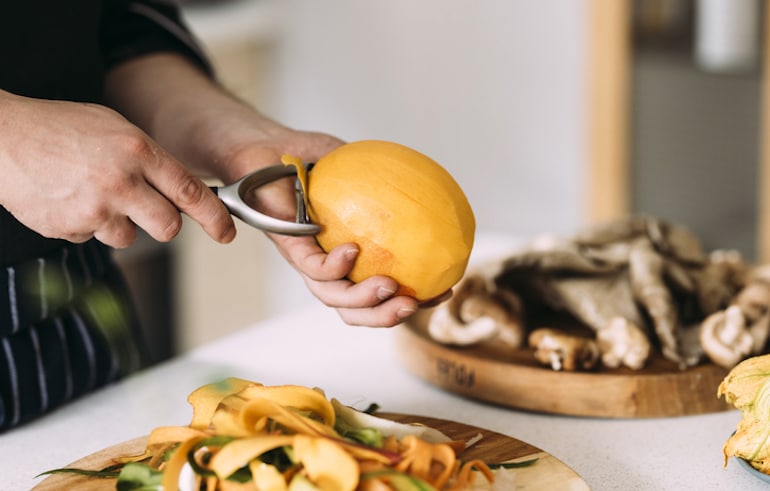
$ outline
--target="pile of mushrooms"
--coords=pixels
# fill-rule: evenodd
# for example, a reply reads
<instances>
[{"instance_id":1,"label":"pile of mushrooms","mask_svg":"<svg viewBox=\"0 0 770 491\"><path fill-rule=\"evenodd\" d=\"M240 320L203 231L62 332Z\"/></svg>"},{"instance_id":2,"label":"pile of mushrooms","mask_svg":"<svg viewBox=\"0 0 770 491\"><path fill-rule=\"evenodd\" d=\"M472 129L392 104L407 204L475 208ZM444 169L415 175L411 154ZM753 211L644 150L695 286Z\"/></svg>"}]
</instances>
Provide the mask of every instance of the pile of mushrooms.
<instances>
[{"instance_id":1,"label":"pile of mushrooms","mask_svg":"<svg viewBox=\"0 0 770 491\"><path fill-rule=\"evenodd\" d=\"M541 237L505 258L470 270L456 288L454 298L434 309L427 323L428 334L437 342L448 345L469 346L485 343L516 350L531 348L537 361L556 370L590 370L600 366L642 369L656 352L683 369L708 361L729 369L744 359L765 352L770 334L770 267L750 266L736 251L718 250L706 253L697 237L685 228L649 216L633 216L628 218L587 228L569 238ZM553 326L533 324L534 314L545 310L564 313L585 329L577 332Z\"/></svg>"}]
</instances>

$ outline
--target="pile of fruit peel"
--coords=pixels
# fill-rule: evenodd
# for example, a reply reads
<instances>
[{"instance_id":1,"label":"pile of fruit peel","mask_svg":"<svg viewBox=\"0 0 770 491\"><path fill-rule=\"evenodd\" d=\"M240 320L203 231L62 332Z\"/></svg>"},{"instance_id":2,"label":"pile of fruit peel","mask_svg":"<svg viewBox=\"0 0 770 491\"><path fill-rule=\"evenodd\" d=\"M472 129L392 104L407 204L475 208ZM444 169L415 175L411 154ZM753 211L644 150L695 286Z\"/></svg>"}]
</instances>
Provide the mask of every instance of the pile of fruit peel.
<instances>
[{"instance_id":1,"label":"pile of fruit peel","mask_svg":"<svg viewBox=\"0 0 770 491\"><path fill-rule=\"evenodd\" d=\"M453 440L440 431L424 425L401 423L344 405L335 399L328 399L322 390L295 385L268 386L237 378L229 378L197 388L187 398L193 409L193 418L188 426L157 427L149 435L144 453L120 459L119 464L107 471L118 477L117 489L161 489L165 491L211 490L234 491L252 490L269 491L357 491L506 490L515 489L513 467L532 465L534 461L511 464L488 464L479 460L462 461L459 456L480 437L468 442Z\"/></svg>"}]
</instances>

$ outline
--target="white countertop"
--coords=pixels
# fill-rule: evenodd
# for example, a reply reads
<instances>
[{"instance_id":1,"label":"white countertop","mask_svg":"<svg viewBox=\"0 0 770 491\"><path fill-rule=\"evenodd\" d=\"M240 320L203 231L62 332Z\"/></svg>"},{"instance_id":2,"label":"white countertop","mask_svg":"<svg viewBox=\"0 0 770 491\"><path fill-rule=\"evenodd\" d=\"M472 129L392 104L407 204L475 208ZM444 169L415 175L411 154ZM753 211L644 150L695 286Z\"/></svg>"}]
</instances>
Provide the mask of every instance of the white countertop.
<instances>
[{"instance_id":1,"label":"white countertop","mask_svg":"<svg viewBox=\"0 0 770 491\"><path fill-rule=\"evenodd\" d=\"M349 327L341 322L334 311L316 304L297 312L265 321L87 396L32 423L0 435L0 490L28 490L42 479L34 479L39 472L65 465L101 449L145 434L158 425L186 425L192 415L185 396L202 384L233 375L270 385L287 383L321 387L330 395L361 409L373 401L387 411L433 416L479 426L515 437L551 453L581 475L593 490L766 490L768 485L745 472L734 460L723 469L722 446L740 418L736 411L674 418L612 420L537 414L493 406L459 397L429 385L405 370L398 360L393 330Z\"/></svg>"}]
</instances>

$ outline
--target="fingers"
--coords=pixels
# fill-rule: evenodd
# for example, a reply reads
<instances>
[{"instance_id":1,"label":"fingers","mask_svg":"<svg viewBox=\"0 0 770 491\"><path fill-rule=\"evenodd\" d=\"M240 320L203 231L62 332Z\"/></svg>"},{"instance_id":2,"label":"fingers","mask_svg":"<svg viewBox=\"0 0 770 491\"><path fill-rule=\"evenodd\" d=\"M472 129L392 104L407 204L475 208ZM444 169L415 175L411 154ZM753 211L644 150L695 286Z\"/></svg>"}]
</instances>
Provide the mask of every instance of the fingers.
<instances>
[{"instance_id":1,"label":"fingers","mask_svg":"<svg viewBox=\"0 0 770 491\"><path fill-rule=\"evenodd\" d=\"M350 325L374 327L390 327L401 323L415 313L419 306L414 298L406 296L394 296L400 286L395 280L386 276L374 276L355 284L345 278L355 263L359 250L355 244L343 244L333 249L327 254L320 248L313 238L292 238L274 237L275 242L285 247L279 249L302 274L309 291L324 304L337 310L343 321Z\"/></svg>"},{"instance_id":2,"label":"fingers","mask_svg":"<svg viewBox=\"0 0 770 491\"><path fill-rule=\"evenodd\" d=\"M116 248L125 248L130 246L136 239L136 227L134 223L126 217L116 218L104 224L93 233L94 238L107 245Z\"/></svg>"},{"instance_id":3,"label":"fingers","mask_svg":"<svg viewBox=\"0 0 770 491\"><path fill-rule=\"evenodd\" d=\"M129 217L157 241L166 242L174 238L182 228L182 218L177 208L156 191L148 186L140 191L134 206L129 209Z\"/></svg>"},{"instance_id":4,"label":"fingers","mask_svg":"<svg viewBox=\"0 0 770 491\"><path fill-rule=\"evenodd\" d=\"M91 224L93 236L105 244L115 247L128 247L135 239L137 225L158 241L165 242L175 237L182 227L181 211L201 225L205 232L215 240L224 243L230 242L235 236L235 226L228 210L203 181L193 175L175 159L142 133L134 131L118 145L114 146L116 154L109 169L90 176L90 201L79 195L81 202L87 202L89 211L83 214L82 223Z\"/></svg>"},{"instance_id":5,"label":"fingers","mask_svg":"<svg viewBox=\"0 0 770 491\"><path fill-rule=\"evenodd\" d=\"M320 300L328 306L336 308L366 308L375 306L392 298L398 289L397 281L384 276L376 276L367 279L357 284L345 279L318 281L305 277L308 289Z\"/></svg>"},{"instance_id":6,"label":"fingers","mask_svg":"<svg viewBox=\"0 0 770 491\"><path fill-rule=\"evenodd\" d=\"M338 308L337 311L343 321L350 325L372 327L393 327L403 322L413 315L417 310L417 303L413 298L405 296L398 296L373 307L363 309L359 308L354 309L348 308Z\"/></svg>"},{"instance_id":7,"label":"fingers","mask_svg":"<svg viewBox=\"0 0 770 491\"><path fill-rule=\"evenodd\" d=\"M222 243L227 243L233 240L236 232L235 225L229 211L204 182L191 174L183 167L169 157L161 165L154 168L146 177L148 181L166 200L149 197L133 210L132 217L137 224L142 224L149 234L158 240L165 241L174 237L181 227L182 222L177 209L196 221L211 238Z\"/></svg>"},{"instance_id":8,"label":"fingers","mask_svg":"<svg viewBox=\"0 0 770 491\"><path fill-rule=\"evenodd\" d=\"M347 324L360 326L377 327L391 327L403 322L417 311L418 303L414 298L402 295L394 296L398 288L397 282L391 278L383 276L375 276L356 284L348 280L342 279L331 281L317 281L305 278L308 289L321 301L327 306L337 309L340 316Z\"/></svg>"}]
</instances>

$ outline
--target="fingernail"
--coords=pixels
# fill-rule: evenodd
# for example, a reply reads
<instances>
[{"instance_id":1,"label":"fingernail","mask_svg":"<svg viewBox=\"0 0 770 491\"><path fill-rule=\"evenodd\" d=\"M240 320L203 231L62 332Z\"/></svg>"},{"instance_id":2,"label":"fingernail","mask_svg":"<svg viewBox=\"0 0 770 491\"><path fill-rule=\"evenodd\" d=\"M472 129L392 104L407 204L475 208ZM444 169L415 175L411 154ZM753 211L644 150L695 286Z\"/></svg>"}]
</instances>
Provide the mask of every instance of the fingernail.
<instances>
[{"instance_id":1,"label":"fingernail","mask_svg":"<svg viewBox=\"0 0 770 491\"><path fill-rule=\"evenodd\" d=\"M231 225L220 232L218 236L211 235L216 241L222 244L226 244L231 242L234 238L236 234L236 230L234 225Z\"/></svg>"},{"instance_id":2,"label":"fingernail","mask_svg":"<svg viewBox=\"0 0 770 491\"><path fill-rule=\"evenodd\" d=\"M389 288L383 287L379 287L377 291L377 298L380 300L385 300L391 297L396 291L397 290Z\"/></svg>"},{"instance_id":3,"label":"fingernail","mask_svg":"<svg viewBox=\"0 0 770 491\"><path fill-rule=\"evenodd\" d=\"M236 229L234 225L233 225L229 227L228 228L223 235L222 240L223 243L229 243L235 238L236 234Z\"/></svg>"},{"instance_id":4,"label":"fingernail","mask_svg":"<svg viewBox=\"0 0 770 491\"><path fill-rule=\"evenodd\" d=\"M416 309L410 308L402 308L397 311L396 315L397 315L398 319L403 320L413 315L416 311Z\"/></svg>"},{"instance_id":5,"label":"fingernail","mask_svg":"<svg viewBox=\"0 0 770 491\"><path fill-rule=\"evenodd\" d=\"M348 249L344 251L344 256L348 259L350 260L355 259L359 252L358 248L353 247Z\"/></svg>"}]
</instances>

